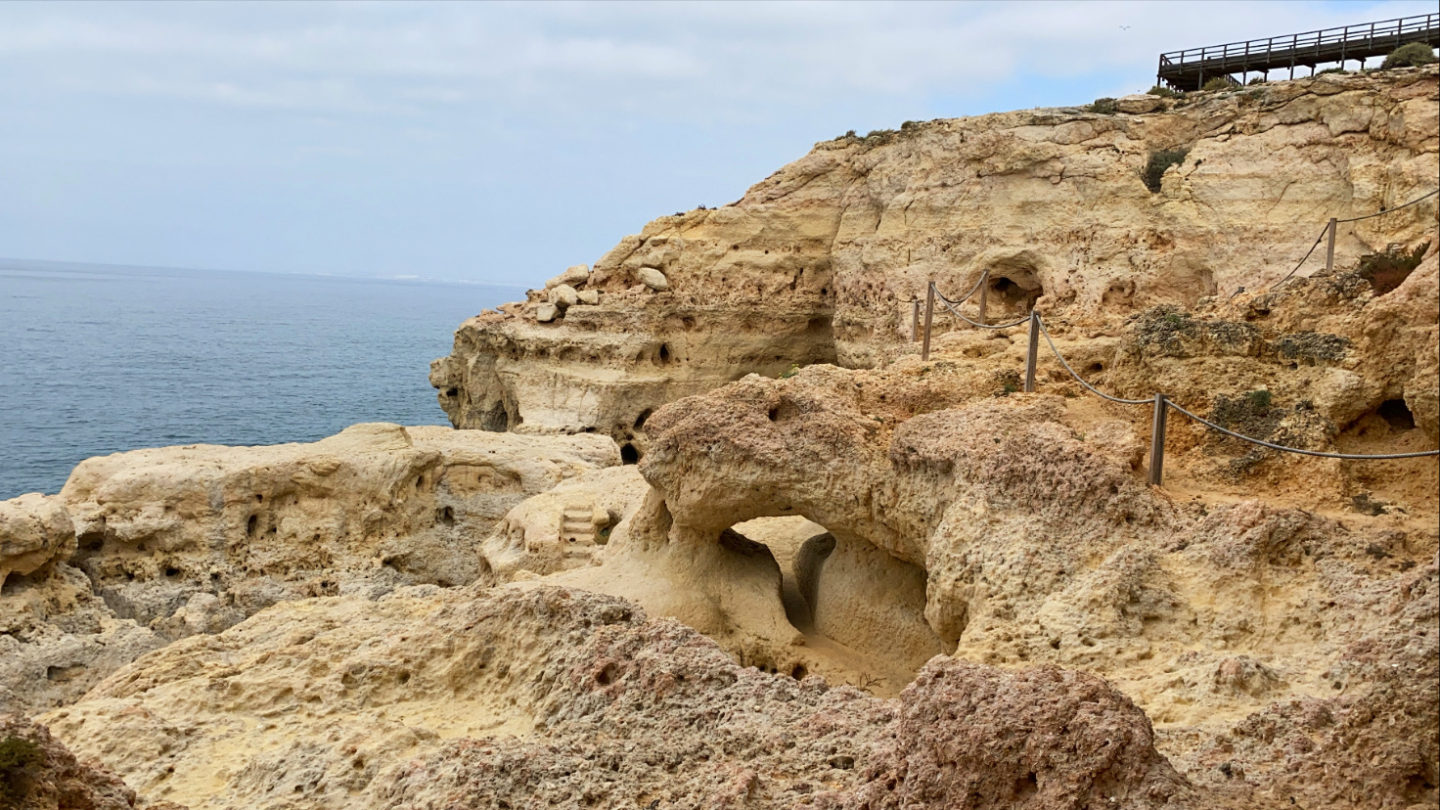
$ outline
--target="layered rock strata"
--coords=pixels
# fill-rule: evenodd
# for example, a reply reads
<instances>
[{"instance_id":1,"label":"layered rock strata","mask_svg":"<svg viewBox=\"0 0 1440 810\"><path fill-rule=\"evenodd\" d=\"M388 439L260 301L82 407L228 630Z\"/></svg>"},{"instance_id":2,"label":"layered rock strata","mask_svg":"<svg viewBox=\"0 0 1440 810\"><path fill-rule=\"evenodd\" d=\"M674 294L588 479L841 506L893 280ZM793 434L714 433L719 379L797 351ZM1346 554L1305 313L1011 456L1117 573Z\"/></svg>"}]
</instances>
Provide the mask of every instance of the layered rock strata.
<instances>
[{"instance_id":1,"label":"layered rock strata","mask_svg":"<svg viewBox=\"0 0 1440 810\"><path fill-rule=\"evenodd\" d=\"M194 633L217 633L277 601L361 590L384 592L408 584L466 585L480 574L477 545L513 505L576 475L620 463L615 442L602 436L534 437L367 423L315 443L254 447L190 446L140 450L82 461L58 496L27 495L0 504L0 565L10 572L0 594L0 707L29 708L75 699L100 678L149 649Z\"/></svg>"},{"instance_id":2,"label":"layered rock strata","mask_svg":"<svg viewBox=\"0 0 1440 810\"><path fill-rule=\"evenodd\" d=\"M829 140L752 188L736 203L657 219L599 260L588 274L574 267L523 302L472 318L458 329L453 352L432 365L431 381L454 425L474 428L609 433L638 456L646 447L644 419L662 403L756 372L772 376L793 364L833 361L852 367L873 365L910 352L915 300L924 298L928 279L956 297L988 271L988 314L995 320L1023 314L1030 305L1079 321L1102 323L1159 304L1191 305L1207 296L1261 289L1293 268L1328 220L1380 212L1434 190L1437 173L1437 70L1429 67L1358 76L1334 74L1165 102L1143 114L1102 114L1071 107L906 124L902 129ZM1393 214L1341 225L1335 249L1337 267L1353 268L1363 255L1435 241L1435 200ZM595 302L557 306L560 287L590 293ZM941 332L957 322L941 317Z\"/></svg>"}]
</instances>

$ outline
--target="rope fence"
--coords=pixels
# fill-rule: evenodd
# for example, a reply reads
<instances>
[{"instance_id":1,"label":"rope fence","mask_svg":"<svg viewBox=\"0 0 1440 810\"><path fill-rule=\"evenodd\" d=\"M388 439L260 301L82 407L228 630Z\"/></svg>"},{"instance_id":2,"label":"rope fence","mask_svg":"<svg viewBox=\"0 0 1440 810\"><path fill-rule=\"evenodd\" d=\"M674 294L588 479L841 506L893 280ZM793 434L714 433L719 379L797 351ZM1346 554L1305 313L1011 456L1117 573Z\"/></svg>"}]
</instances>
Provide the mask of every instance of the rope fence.
<instances>
[{"instance_id":1,"label":"rope fence","mask_svg":"<svg viewBox=\"0 0 1440 810\"><path fill-rule=\"evenodd\" d=\"M1440 188L1401 205L1386 209L1370 214L1343 219L1331 218L1305 255L1289 273L1267 287L1267 291L1271 291L1291 278L1310 257L1321 242L1328 239L1325 271L1332 271L1334 266L1334 256L1337 228L1339 224L1356 222L1390 214L1417 204L1440 193Z\"/></svg>"},{"instance_id":2,"label":"rope fence","mask_svg":"<svg viewBox=\"0 0 1440 810\"><path fill-rule=\"evenodd\" d=\"M950 299L941 294L933 281L928 283L922 354L922 360L928 361L935 299L967 324L986 329L1007 329L1029 322L1030 328L1024 389L1026 393L1034 392L1039 341L1042 336L1056 359L1068 374L1086 390L1110 402L1128 406L1153 405L1151 448L1148 482L1159 487L1163 479L1164 446L1168 411L1172 409L1210 430L1258 446L1278 451L1315 457L1348 460L1388 460L1440 456L1440 449L1417 452L1385 454L1358 454L1325 452L1285 446L1235 432L1204 418L1173 402L1165 394L1157 393L1146 399L1129 399L1108 394L1085 379L1067 362L1045 325L1039 313L1032 309L1028 315L1018 320L1000 324L985 323L983 297L981 304L980 321L973 320L959 311L958 307L976 293L988 279L989 271L985 271L978 282L961 299ZM918 299L912 317L912 329L918 326Z\"/></svg>"}]
</instances>

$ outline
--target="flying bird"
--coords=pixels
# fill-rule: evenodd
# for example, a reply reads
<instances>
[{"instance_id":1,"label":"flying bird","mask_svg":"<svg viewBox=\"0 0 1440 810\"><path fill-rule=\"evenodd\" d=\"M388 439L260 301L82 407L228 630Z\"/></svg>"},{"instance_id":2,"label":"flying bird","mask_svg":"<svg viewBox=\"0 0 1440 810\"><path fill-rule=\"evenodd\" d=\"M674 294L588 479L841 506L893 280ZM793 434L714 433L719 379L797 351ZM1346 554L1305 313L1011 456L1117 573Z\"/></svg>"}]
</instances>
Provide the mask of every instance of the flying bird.
<instances>
[{"instance_id":1,"label":"flying bird","mask_svg":"<svg viewBox=\"0 0 1440 810\"><path fill-rule=\"evenodd\" d=\"M1118 27L1122 30L1128 30L1132 27L1128 25L1121 25Z\"/></svg>"}]
</instances>

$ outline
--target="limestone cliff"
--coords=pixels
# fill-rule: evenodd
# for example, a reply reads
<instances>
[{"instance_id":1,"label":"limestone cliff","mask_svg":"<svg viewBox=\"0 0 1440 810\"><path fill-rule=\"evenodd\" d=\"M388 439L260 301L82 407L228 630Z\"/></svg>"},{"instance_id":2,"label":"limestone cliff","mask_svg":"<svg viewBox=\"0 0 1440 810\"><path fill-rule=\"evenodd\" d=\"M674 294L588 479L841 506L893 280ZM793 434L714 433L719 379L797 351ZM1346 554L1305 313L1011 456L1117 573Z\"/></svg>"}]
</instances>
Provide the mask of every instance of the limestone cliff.
<instances>
[{"instance_id":1,"label":"limestone cliff","mask_svg":"<svg viewBox=\"0 0 1440 810\"><path fill-rule=\"evenodd\" d=\"M757 184L734 204L656 219L587 269L574 267L523 302L482 314L460 325L452 354L432 364L431 381L454 425L473 428L609 433L636 455L645 449L644 421L659 404L756 372L772 376L794 365L833 361L851 367L871 366L911 351L912 299L923 298L928 278L954 296L990 270L990 315L1020 314L1030 305L1078 321L1105 325L1155 304L1192 305L1204 297L1262 288L1294 267L1329 218L1370 214L1434 190L1437 173L1437 72L1432 67L1357 76L1333 74L1175 101L1147 114L1100 114L1077 108L1045 109L907 124L899 130L836 138ZM1337 267L1353 268L1362 255L1436 240L1434 199L1406 211L1342 226L1336 246ZM1141 174L1153 154L1183 149L1183 158L1148 187ZM1304 276L1324 261L1313 256Z\"/></svg>"}]
</instances>

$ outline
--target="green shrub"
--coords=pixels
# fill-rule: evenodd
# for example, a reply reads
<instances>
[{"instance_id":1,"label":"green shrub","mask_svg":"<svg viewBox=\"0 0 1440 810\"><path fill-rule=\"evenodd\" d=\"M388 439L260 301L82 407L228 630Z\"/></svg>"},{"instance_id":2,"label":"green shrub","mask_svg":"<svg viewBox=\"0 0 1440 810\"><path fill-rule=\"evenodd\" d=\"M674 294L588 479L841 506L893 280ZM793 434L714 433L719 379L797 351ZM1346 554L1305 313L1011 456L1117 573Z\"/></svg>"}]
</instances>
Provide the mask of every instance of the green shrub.
<instances>
[{"instance_id":1,"label":"green shrub","mask_svg":"<svg viewBox=\"0 0 1440 810\"><path fill-rule=\"evenodd\" d=\"M1117 109L1115 99L1110 97L1102 97L1093 102L1085 108L1090 112L1109 115L1110 114L1115 114Z\"/></svg>"},{"instance_id":2,"label":"green shrub","mask_svg":"<svg viewBox=\"0 0 1440 810\"><path fill-rule=\"evenodd\" d=\"M43 759L43 755L38 745L32 741L19 737L11 736L0 740L0 806L18 805L19 801L24 798L22 791L28 790L27 771Z\"/></svg>"},{"instance_id":3,"label":"green shrub","mask_svg":"<svg viewBox=\"0 0 1440 810\"><path fill-rule=\"evenodd\" d=\"M1437 61L1432 48L1429 44L1421 42L1413 42L1400 46L1390 53L1381 65L1381 69L1388 69L1398 67L1411 67L1429 64Z\"/></svg>"},{"instance_id":4,"label":"green shrub","mask_svg":"<svg viewBox=\"0 0 1440 810\"><path fill-rule=\"evenodd\" d=\"M1334 74L1348 74L1351 72L1341 67L1331 67L1318 71L1317 75Z\"/></svg>"},{"instance_id":5,"label":"green shrub","mask_svg":"<svg viewBox=\"0 0 1440 810\"><path fill-rule=\"evenodd\" d=\"M1201 90L1206 92L1231 90L1239 86L1235 80L1227 76L1218 76L1207 80L1202 86Z\"/></svg>"},{"instance_id":6,"label":"green shrub","mask_svg":"<svg viewBox=\"0 0 1440 810\"><path fill-rule=\"evenodd\" d=\"M1267 79L1263 76L1257 76L1250 79L1246 85L1253 86L1266 84Z\"/></svg>"},{"instance_id":7,"label":"green shrub","mask_svg":"<svg viewBox=\"0 0 1440 810\"><path fill-rule=\"evenodd\" d=\"M1357 274L1370 283L1376 295L1382 295L1398 287L1420 263L1431 244L1427 241L1408 251L1400 245L1391 245L1383 252L1365 254L1360 257Z\"/></svg>"},{"instance_id":8,"label":"green shrub","mask_svg":"<svg viewBox=\"0 0 1440 810\"><path fill-rule=\"evenodd\" d=\"M1153 193L1158 193L1161 189L1161 178L1169 167L1183 163L1188 153L1188 148L1180 148L1151 151L1145 166L1141 172L1141 177L1146 187Z\"/></svg>"},{"instance_id":9,"label":"green shrub","mask_svg":"<svg viewBox=\"0 0 1440 810\"><path fill-rule=\"evenodd\" d=\"M1174 98L1182 94L1168 87L1160 85L1155 85L1146 92L1147 94L1157 96L1164 98Z\"/></svg>"}]
</instances>

